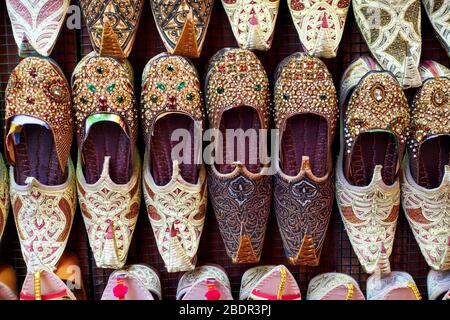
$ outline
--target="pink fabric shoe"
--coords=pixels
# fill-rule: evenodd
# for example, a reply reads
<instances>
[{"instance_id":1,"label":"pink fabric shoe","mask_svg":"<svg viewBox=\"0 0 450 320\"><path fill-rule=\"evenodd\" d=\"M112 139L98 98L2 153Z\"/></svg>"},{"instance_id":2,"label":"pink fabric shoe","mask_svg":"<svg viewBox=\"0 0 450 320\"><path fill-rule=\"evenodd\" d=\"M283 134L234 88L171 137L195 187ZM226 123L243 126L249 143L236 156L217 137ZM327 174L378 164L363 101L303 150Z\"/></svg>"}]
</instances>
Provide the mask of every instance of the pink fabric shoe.
<instances>
[{"instance_id":1,"label":"pink fabric shoe","mask_svg":"<svg viewBox=\"0 0 450 320\"><path fill-rule=\"evenodd\" d=\"M312 278L308 286L307 300L366 300L357 282L351 277L345 274L339 273L325 273Z\"/></svg>"},{"instance_id":2,"label":"pink fabric shoe","mask_svg":"<svg viewBox=\"0 0 450 320\"><path fill-rule=\"evenodd\" d=\"M367 279L367 300L421 300L422 298L420 293L411 275L405 272L394 271L388 274L374 274Z\"/></svg>"}]
</instances>

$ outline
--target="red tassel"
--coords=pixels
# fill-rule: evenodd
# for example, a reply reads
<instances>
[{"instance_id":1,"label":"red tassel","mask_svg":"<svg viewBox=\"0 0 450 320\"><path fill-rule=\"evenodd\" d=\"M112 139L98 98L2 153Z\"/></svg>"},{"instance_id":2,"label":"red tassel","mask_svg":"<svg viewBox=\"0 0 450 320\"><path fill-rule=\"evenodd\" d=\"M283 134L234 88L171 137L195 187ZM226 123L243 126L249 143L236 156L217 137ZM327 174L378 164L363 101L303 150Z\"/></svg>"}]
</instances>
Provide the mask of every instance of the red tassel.
<instances>
[{"instance_id":1,"label":"red tassel","mask_svg":"<svg viewBox=\"0 0 450 320\"><path fill-rule=\"evenodd\" d=\"M211 278L212 279L207 279L207 282L208 290L205 294L206 301L207 300L219 300L221 296L221 295L220 291L216 289L215 284L216 286L216 280Z\"/></svg>"},{"instance_id":2,"label":"red tassel","mask_svg":"<svg viewBox=\"0 0 450 320\"><path fill-rule=\"evenodd\" d=\"M128 291L128 287L125 285L124 284L124 278L120 277L116 278L117 284L113 289L113 292L114 296L118 298L120 300L124 300L125 297Z\"/></svg>"}]
</instances>

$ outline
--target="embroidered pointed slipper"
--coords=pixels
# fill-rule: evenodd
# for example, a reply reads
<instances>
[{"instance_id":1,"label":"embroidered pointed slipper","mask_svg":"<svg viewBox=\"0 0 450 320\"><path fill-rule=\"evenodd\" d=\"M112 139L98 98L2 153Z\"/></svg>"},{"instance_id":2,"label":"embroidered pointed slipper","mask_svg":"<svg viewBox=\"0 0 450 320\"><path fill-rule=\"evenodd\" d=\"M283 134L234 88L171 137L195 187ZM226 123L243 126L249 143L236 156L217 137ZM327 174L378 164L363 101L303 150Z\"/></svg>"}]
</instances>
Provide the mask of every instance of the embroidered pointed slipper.
<instances>
[{"instance_id":1,"label":"embroidered pointed slipper","mask_svg":"<svg viewBox=\"0 0 450 320\"><path fill-rule=\"evenodd\" d=\"M309 0L288 0L289 9L295 26L304 50L309 54L313 56L327 58L332 58L336 57L337 52L343 33L347 15L350 4L350 0L317 1Z\"/></svg>"},{"instance_id":2,"label":"embroidered pointed slipper","mask_svg":"<svg viewBox=\"0 0 450 320\"><path fill-rule=\"evenodd\" d=\"M18 300L17 291L17 284L16 273L14 269L10 266L6 265L0 265L0 300Z\"/></svg>"},{"instance_id":3,"label":"embroidered pointed slipper","mask_svg":"<svg viewBox=\"0 0 450 320\"><path fill-rule=\"evenodd\" d=\"M176 296L177 300L233 300L229 279L225 271L222 267L215 265L203 265L205 266L196 267L193 271L189 271L183 274L178 284L177 292Z\"/></svg>"},{"instance_id":4,"label":"embroidered pointed slipper","mask_svg":"<svg viewBox=\"0 0 450 320\"><path fill-rule=\"evenodd\" d=\"M353 5L354 15L360 31L373 55L378 62L384 69L393 73L404 89L421 86L421 82L418 68L420 60L422 42L421 35L421 7L420 0L353 0Z\"/></svg>"},{"instance_id":5,"label":"embroidered pointed slipper","mask_svg":"<svg viewBox=\"0 0 450 320\"><path fill-rule=\"evenodd\" d=\"M157 272L152 268L146 265L139 264L135 264L124 267L124 269L115 271L110 275L108 282L102 296L101 300L161 300L162 298L161 283Z\"/></svg>"},{"instance_id":6,"label":"embroidered pointed slipper","mask_svg":"<svg viewBox=\"0 0 450 320\"><path fill-rule=\"evenodd\" d=\"M227 15L236 40L240 48L250 50L257 50L266 51L270 49L272 43L279 7L280 0L264 0L260 1L246 0L222 0L223 6Z\"/></svg>"},{"instance_id":7,"label":"embroidered pointed slipper","mask_svg":"<svg viewBox=\"0 0 450 320\"><path fill-rule=\"evenodd\" d=\"M308 287L307 300L366 300L357 282L351 277L345 274L339 273L325 273L317 276L310 280Z\"/></svg>"},{"instance_id":8,"label":"embroidered pointed slipper","mask_svg":"<svg viewBox=\"0 0 450 320\"><path fill-rule=\"evenodd\" d=\"M39 271L43 269L53 270L64 250L71 228L76 207L75 176L72 162L69 154L72 141L73 123L70 90L66 80L60 68L51 60L34 57L30 57L21 61L11 74L6 91L6 131L5 144L6 156L10 165L10 185L11 201L22 251L29 272Z\"/></svg>"},{"instance_id":9,"label":"embroidered pointed slipper","mask_svg":"<svg viewBox=\"0 0 450 320\"><path fill-rule=\"evenodd\" d=\"M301 295L299 287L295 279L288 269L282 265L277 266L260 266L249 269L243 274L240 291L240 300L301 300Z\"/></svg>"},{"instance_id":10,"label":"embroidered pointed slipper","mask_svg":"<svg viewBox=\"0 0 450 320\"><path fill-rule=\"evenodd\" d=\"M34 272L28 272L25 278L20 295L20 300L86 300L86 295L82 280L81 270L79 261L76 255L65 253L61 258L55 271L46 270Z\"/></svg>"},{"instance_id":11,"label":"embroidered pointed slipper","mask_svg":"<svg viewBox=\"0 0 450 320\"><path fill-rule=\"evenodd\" d=\"M412 102L410 133L408 141L408 155L405 160L402 173L402 205L410 226L423 255L429 266L435 270L446 270L450 268L450 253L449 220L448 216L450 205L450 79L450 70L432 61L424 61L421 66L421 71L424 81L423 85L416 94ZM428 73L434 74L433 78L428 78Z\"/></svg>"},{"instance_id":12,"label":"embroidered pointed slipper","mask_svg":"<svg viewBox=\"0 0 450 320\"><path fill-rule=\"evenodd\" d=\"M4 232L9 212L10 201L9 188L9 180L8 171L4 161L3 155L0 152L0 244Z\"/></svg>"},{"instance_id":13,"label":"embroidered pointed slipper","mask_svg":"<svg viewBox=\"0 0 450 320\"><path fill-rule=\"evenodd\" d=\"M196 58L200 57L201 52L210 20L214 0L180 1L182 0L170 1L150 0L152 12L161 38L168 52L172 54L185 56L191 58Z\"/></svg>"},{"instance_id":14,"label":"embroidered pointed slipper","mask_svg":"<svg viewBox=\"0 0 450 320\"><path fill-rule=\"evenodd\" d=\"M374 61L366 57L351 65L344 74L342 85L342 92L346 92L349 96L342 96L341 117L341 150L338 158L336 178L336 197L339 210L352 246L361 264L367 273L373 273L378 270L384 273L390 272L389 256L392 250L400 203L400 185L399 180L400 162L403 157L409 123L409 110L405 96L397 80L388 72L379 71ZM359 68L372 70L360 78L363 73ZM350 94L351 89L355 90Z\"/></svg>"},{"instance_id":15,"label":"embroidered pointed slipper","mask_svg":"<svg viewBox=\"0 0 450 320\"><path fill-rule=\"evenodd\" d=\"M132 75L128 72L128 68L114 58L100 57L90 54L82 60L76 68L72 77L73 96L79 151L77 170L78 192L81 209L97 267L118 269L124 266L136 224L140 205L141 179L141 167L139 154L136 145L138 122L137 105L133 87Z\"/></svg>"},{"instance_id":16,"label":"embroidered pointed slipper","mask_svg":"<svg viewBox=\"0 0 450 320\"><path fill-rule=\"evenodd\" d=\"M367 300L421 300L422 298L420 293L411 275L405 272L395 271L387 274L372 274L367 280Z\"/></svg>"},{"instance_id":17,"label":"embroidered pointed slipper","mask_svg":"<svg viewBox=\"0 0 450 320\"><path fill-rule=\"evenodd\" d=\"M132 49L135 39L142 11L143 11L144 0L123 0L119 2L110 0L80 0L79 4L88 29L92 45L96 53L101 56L108 56L120 59L128 57Z\"/></svg>"},{"instance_id":18,"label":"embroidered pointed slipper","mask_svg":"<svg viewBox=\"0 0 450 320\"><path fill-rule=\"evenodd\" d=\"M144 195L149 217L160 253L169 272L189 271L195 268L196 255L204 223L207 196L206 187L206 173L201 161L202 152L201 141L204 121L201 91L197 73L193 65L185 58L164 53L151 59L144 70L142 81L142 122L146 147L143 170L144 184Z\"/></svg>"},{"instance_id":19,"label":"embroidered pointed slipper","mask_svg":"<svg viewBox=\"0 0 450 320\"><path fill-rule=\"evenodd\" d=\"M211 160L208 175L209 190L213 207L226 250L233 263L257 263L261 255L269 212L271 208L272 182L267 163L260 155L259 144L265 138L260 130L268 129L269 123L269 86L267 76L262 65L256 56L250 51L239 49L223 49L216 54L209 63L208 72L205 83L206 89L207 110L209 118L210 128L214 129L216 134L222 134L223 139L215 139L214 149L223 151L221 156L216 150L216 158ZM254 139L247 139L235 147L245 151L235 155L233 146L228 145L232 142L226 140L227 129L236 134L241 131L255 134ZM265 144L260 148L266 148Z\"/></svg>"},{"instance_id":20,"label":"embroidered pointed slipper","mask_svg":"<svg viewBox=\"0 0 450 320\"><path fill-rule=\"evenodd\" d=\"M332 78L323 62L318 59L297 52L285 59L278 67L275 86L275 116L276 128L280 130L280 159L277 165L277 173L274 177L274 193L275 211L286 255L291 264L315 266L319 264L320 254L331 214L334 196L333 168L331 150L338 113L337 98Z\"/></svg>"},{"instance_id":21,"label":"embroidered pointed slipper","mask_svg":"<svg viewBox=\"0 0 450 320\"><path fill-rule=\"evenodd\" d=\"M450 22L449 18L450 12L450 1L434 0L423 0L423 5L436 34L442 45L450 57L450 32L447 30L450 30Z\"/></svg>"},{"instance_id":22,"label":"embroidered pointed slipper","mask_svg":"<svg viewBox=\"0 0 450 320\"><path fill-rule=\"evenodd\" d=\"M440 299L445 300L450 300L450 270L440 271L430 270L427 277L427 281L428 299L431 300L436 300Z\"/></svg>"},{"instance_id":23,"label":"embroidered pointed slipper","mask_svg":"<svg viewBox=\"0 0 450 320\"><path fill-rule=\"evenodd\" d=\"M37 0L33 1L25 0L6 0L7 9L11 22L14 38L17 45L20 57L25 57L36 53L47 58L51 53L61 30L71 1L69 0Z\"/></svg>"}]
</instances>

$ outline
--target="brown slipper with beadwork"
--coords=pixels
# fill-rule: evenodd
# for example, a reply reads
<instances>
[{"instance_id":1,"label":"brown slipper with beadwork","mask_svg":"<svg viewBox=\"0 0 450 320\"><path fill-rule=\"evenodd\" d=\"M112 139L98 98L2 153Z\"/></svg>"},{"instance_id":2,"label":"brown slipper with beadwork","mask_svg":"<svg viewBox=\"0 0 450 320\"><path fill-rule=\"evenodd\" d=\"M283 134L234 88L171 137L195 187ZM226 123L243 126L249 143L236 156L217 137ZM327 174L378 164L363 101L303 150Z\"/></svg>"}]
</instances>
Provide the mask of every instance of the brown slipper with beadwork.
<instances>
[{"instance_id":1,"label":"brown slipper with beadwork","mask_svg":"<svg viewBox=\"0 0 450 320\"><path fill-rule=\"evenodd\" d=\"M21 61L11 74L6 90L6 131L5 142L6 156L10 165L10 186L11 202L22 251L29 272L54 269L65 248L71 228L76 206L75 174L70 155L73 128L72 107L69 86L60 68L51 60L35 57L29 57Z\"/></svg>"},{"instance_id":2,"label":"brown slipper with beadwork","mask_svg":"<svg viewBox=\"0 0 450 320\"><path fill-rule=\"evenodd\" d=\"M337 122L338 110L336 93L331 75L323 62L316 58L300 53L295 53L284 60L277 69L275 84L275 116L276 128L280 130L280 156L274 181L274 194L275 210L286 256L292 264L314 266L319 264L321 250L331 214L334 196L334 185L331 147Z\"/></svg>"},{"instance_id":3,"label":"brown slipper with beadwork","mask_svg":"<svg viewBox=\"0 0 450 320\"><path fill-rule=\"evenodd\" d=\"M72 85L79 153L77 167L78 196L92 251L97 267L118 269L124 266L136 224L140 205L141 178L141 165L136 143L138 123L137 105L133 88L133 78L130 66L111 57L100 57L90 54L79 63L72 76Z\"/></svg>"},{"instance_id":4,"label":"brown slipper with beadwork","mask_svg":"<svg viewBox=\"0 0 450 320\"><path fill-rule=\"evenodd\" d=\"M261 155L260 149L266 150L265 139L263 130L269 127L269 86L267 76L261 63L251 51L227 48L220 51L211 59L205 83L206 89L207 110L210 126L223 139L215 139L213 144L217 152L209 162L208 186L214 211L219 225L219 229L228 255L234 263L257 263L261 255L269 212L271 207L272 187L272 180L269 174L268 163ZM237 138L227 136L230 132L237 135L250 133L251 139L237 139L238 144L233 146Z\"/></svg>"}]
</instances>

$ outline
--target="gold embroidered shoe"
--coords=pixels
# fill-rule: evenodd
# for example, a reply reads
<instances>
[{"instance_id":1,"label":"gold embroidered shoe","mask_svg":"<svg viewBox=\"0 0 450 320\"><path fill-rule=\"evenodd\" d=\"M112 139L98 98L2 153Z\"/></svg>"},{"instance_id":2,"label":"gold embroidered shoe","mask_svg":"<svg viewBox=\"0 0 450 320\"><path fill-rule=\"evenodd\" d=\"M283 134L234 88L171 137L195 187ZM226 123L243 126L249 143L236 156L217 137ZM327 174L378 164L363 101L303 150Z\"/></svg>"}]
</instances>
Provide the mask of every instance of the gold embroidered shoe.
<instances>
[{"instance_id":1,"label":"gold embroidered shoe","mask_svg":"<svg viewBox=\"0 0 450 320\"><path fill-rule=\"evenodd\" d=\"M0 241L1 243L2 236L5 229L9 211L10 201L9 188L9 184L8 171L3 158L3 154L0 154Z\"/></svg>"},{"instance_id":2,"label":"gold embroidered shoe","mask_svg":"<svg viewBox=\"0 0 450 320\"><path fill-rule=\"evenodd\" d=\"M341 148L336 171L336 199L343 222L353 248L361 264L367 273L378 271L385 273L390 272L389 256L391 255L400 203L400 185L399 180L400 162L403 156L409 124L409 112L406 98L399 83L389 72L379 71L379 66L370 58L364 57L352 64L344 74L341 91L348 95L342 95L341 106ZM364 70L370 70L361 78Z\"/></svg>"},{"instance_id":3,"label":"gold embroidered shoe","mask_svg":"<svg viewBox=\"0 0 450 320\"><path fill-rule=\"evenodd\" d=\"M61 30L71 1L67 0L6 0L7 9L11 22L14 38L19 50L19 55L23 57L37 53L42 56L49 56L55 45L59 34Z\"/></svg>"},{"instance_id":4,"label":"gold embroidered shoe","mask_svg":"<svg viewBox=\"0 0 450 320\"><path fill-rule=\"evenodd\" d=\"M6 265L0 265L0 300L18 300L17 291L17 284L16 273L14 269L10 266Z\"/></svg>"},{"instance_id":5,"label":"gold embroidered shoe","mask_svg":"<svg viewBox=\"0 0 450 320\"><path fill-rule=\"evenodd\" d=\"M372 274L367 280L367 300L421 300L422 298L420 293L411 275L405 272L395 271L387 274Z\"/></svg>"},{"instance_id":6,"label":"gold embroidered shoe","mask_svg":"<svg viewBox=\"0 0 450 320\"><path fill-rule=\"evenodd\" d=\"M310 280L308 287L307 300L366 300L357 282L350 276L340 273L325 273L317 276Z\"/></svg>"},{"instance_id":7,"label":"gold embroidered shoe","mask_svg":"<svg viewBox=\"0 0 450 320\"><path fill-rule=\"evenodd\" d=\"M185 272L178 283L176 300L233 300L229 279L224 269L219 266L213 265L206 265L197 267L192 271Z\"/></svg>"},{"instance_id":8,"label":"gold embroidered shoe","mask_svg":"<svg viewBox=\"0 0 450 320\"><path fill-rule=\"evenodd\" d=\"M251 50L260 50L265 51L269 50L271 46L277 18L280 0L222 0L223 6L228 17L236 40L240 48Z\"/></svg>"},{"instance_id":9,"label":"gold embroidered shoe","mask_svg":"<svg viewBox=\"0 0 450 320\"><path fill-rule=\"evenodd\" d=\"M445 300L450 300L450 270L440 271L430 270L427 277L427 282L428 300L436 300L440 299Z\"/></svg>"},{"instance_id":10,"label":"gold embroidered shoe","mask_svg":"<svg viewBox=\"0 0 450 320\"><path fill-rule=\"evenodd\" d=\"M266 144L264 132L269 127L269 86L267 76L261 63L251 51L227 48L220 51L211 59L205 83L207 106L210 127L218 138L212 144L215 150L215 155L209 163L208 182L212 204L227 253L234 263L257 263L261 256L268 217L271 208L272 186L272 178L269 174L269 162L264 155ZM241 133L250 135L250 140L238 135ZM242 152L235 154L235 147ZM230 132L235 135L226 139ZM239 143L233 146L235 139Z\"/></svg>"},{"instance_id":11,"label":"gold embroidered shoe","mask_svg":"<svg viewBox=\"0 0 450 320\"><path fill-rule=\"evenodd\" d=\"M159 33L168 52L172 54L180 55L192 58L199 58L201 52L210 20L214 0L200 0L194 1L176 0L172 1L150 0L151 7L153 14Z\"/></svg>"},{"instance_id":12,"label":"gold embroidered shoe","mask_svg":"<svg viewBox=\"0 0 450 320\"><path fill-rule=\"evenodd\" d=\"M159 252L163 259L168 272L188 271L194 269L196 261L196 255L204 223L207 193L206 188L206 173L201 161L202 152L201 143L204 121L201 91L197 73L193 65L185 58L162 53L150 60L144 70L142 80L142 122L146 147L143 170L144 184L144 195L149 217L157 243Z\"/></svg>"},{"instance_id":13,"label":"gold embroidered shoe","mask_svg":"<svg viewBox=\"0 0 450 320\"><path fill-rule=\"evenodd\" d=\"M288 269L282 265L277 266L260 266L249 269L243 274L240 291L240 300L301 300L301 294L297 283L295 279Z\"/></svg>"},{"instance_id":14,"label":"gold embroidered shoe","mask_svg":"<svg viewBox=\"0 0 450 320\"><path fill-rule=\"evenodd\" d=\"M110 276L107 284L102 296L101 300L161 300L162 298L161 285L159 277L156 271L152 268L146 265L138 264L127 266L122 270L114 271Z\"/></svg>"},{"instance_id":15,"label":"gold embroidered shoe","mask_svg":"<svg viewBox=\"0 0 450 320\"><path fill-rule=\"evenodd\" d=\"M418 68L420 60L422 40L421 39L421 7L420 0L353 0L353 7L355 18L361 32L370 50L377 61L384 69L393 73L404 89L412 87L417 87L421 85L421 81Z\"/></svg>"},{"instance_id":16,"label":"gold embroidered shoe","mask_svg":"<svg viewBox=\"0 0 450 320\"><path fill-rule=\"evenodd\" d=\"M450 269L450 150L450 70L432 61L426 61L421 64L421 72L424 82L412 101L410 135L408 141L408 155L405 160L402 173L402 205L412 231L429 266L435 270L445 270ZM429 77L431 73L434 77Z\"/></svg>"},{"instance_id":17,"label":"gold embroidered shoe","mask_svg":"<svg viewBox=\"0 0 450 320\"><path fill-rule=\"evenodd\" d=\"M70 90L66 80L60 68L51 60L34 57L29 57L21 61L11 74L6 90L6 131L5 144L6 156L10 165L10 186L11 202L22 251L29 272L54 269L65 248L71 228L76 206L75 176L72 162L69 154L72 141L73 123Z\"/></svg>"},{"instance_id":18,"label":"gold embroidered shoe","mask_svg":"<svg viewBox=\"0 0 450 320\"><path fill-rule=\"evenodd\" d=\"M79 261L76 255L65 253L60 260L55 271L46 270L38 272L27 272L20 294L20 300L86 300L86 295L82 280L81 270Z\"/></svg>"},{"instance_id":19,"label":"gold embroidered shoe","mask_svg":"<svg viewBox=\"0 0 450 320\"><path fill-rule=\"evenodd\" d=\"M313 0L288 0L288 4L294 24L299 35L304 50L311 55L326 58L332 58L336 57L337 51L342 37L348 11L350 4L350 0L335 0L327 1L323 0L319 1Z\"/></svg>"},{"instance_id":20,"label":"gold embroidered shoe","mask_svg":"<svg viewBox=\"0 0 450 320\"><path fill-rule=\"evenodd\" d=\"M136 145L138 126L137 104L134 93L132 76L130 67L111 57L100 57L90 54L79 63L72 76L73 96L79 151L77 170L78 196L92 251L98 267L119 269L124 266L139 213L141 186L141 167L139 154Z\"/></svg>"},{"instance_id":21,"label":"gold embroidered shoe","mask_svg":"<svg viewBox=\"0 0 450 320\"><path fill-rule=\"evenodd\" d=\"M96 53L101 56L107 56L114 57L119 59L128 57L132 49L144 4L144 0L80 0L79 4L88 29L92 45Z\"/></svg>"},{"instance_id":22,"label":"gold embroidered shoe","mask_svg":"<svg viewBox=\"0 0 450 320\"><path fill-rule=\"evenodd\" d=\"M338 113L337 97L332 78L324 63L318 59L301 53L296 53L285 59L278 68L276 76L275 91L275 118L276 128L280 130L280 158L277 164L277 173L274 177L274 193L275 211L287 258L293 264L315 266L319 264L320 254L331 214L334 196L334 189L333 170L331 150Z\"/></svg>"},{"instance_id":23,"label":"gold embroidered shoe","mask_svg":"<svg viewBox=\"0 0 450 320\"><path fill-rule=\"evenodd\" d=\"M450 2L442 0L423 0L423 4L426 12L430 20L436 34L441 43L447 52L450 57L450 21L448 17L450 16Z\"/></svg>"}]
</instances>

